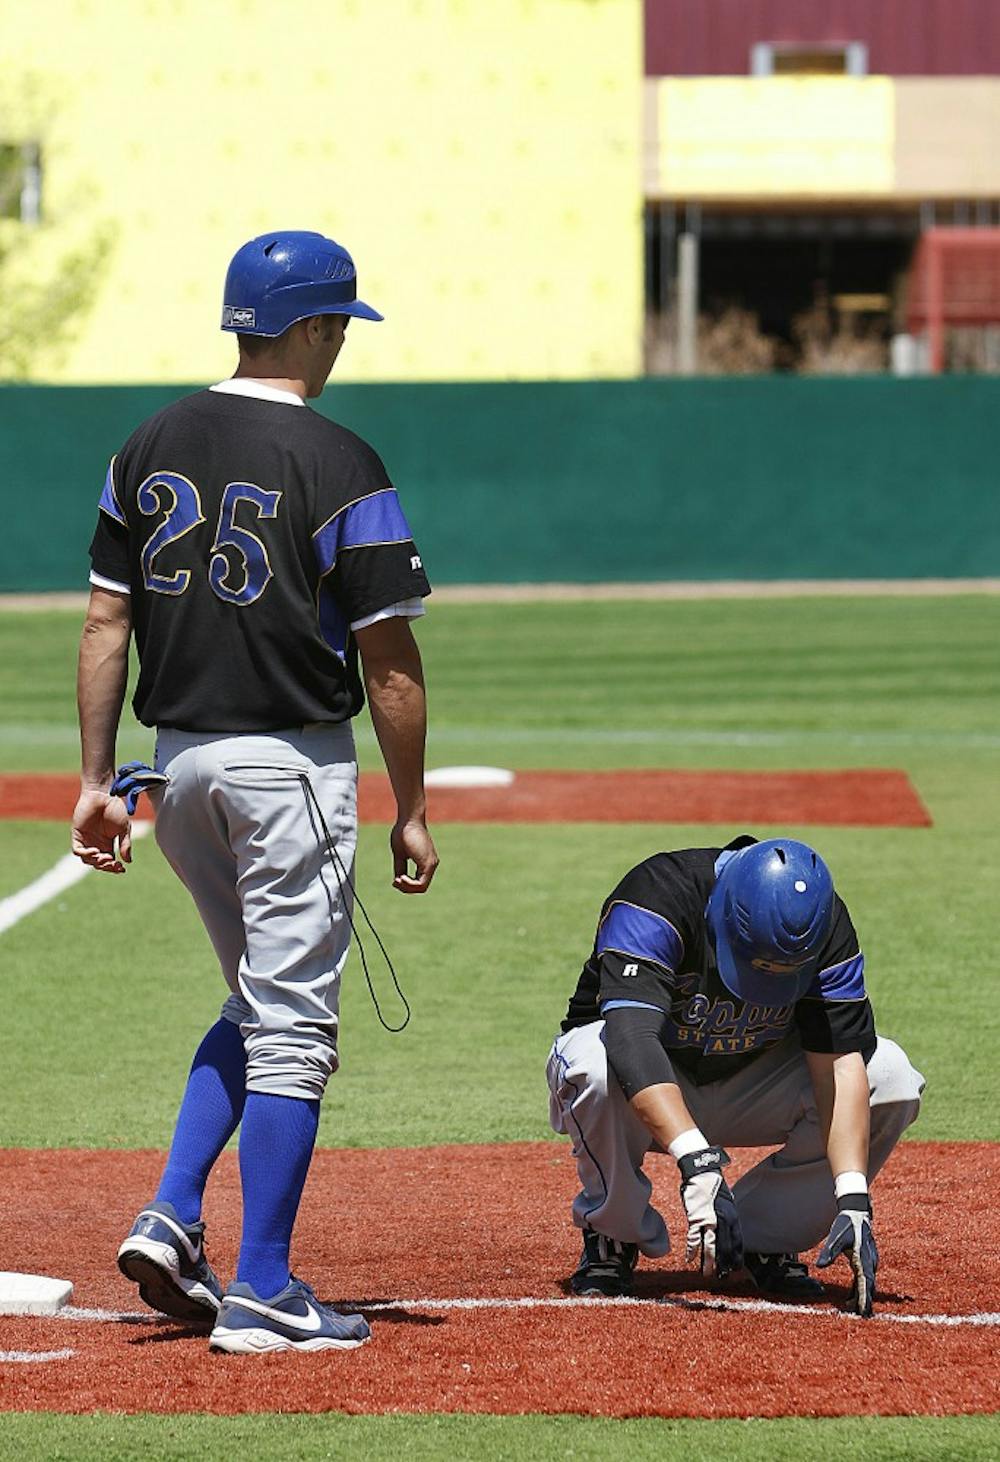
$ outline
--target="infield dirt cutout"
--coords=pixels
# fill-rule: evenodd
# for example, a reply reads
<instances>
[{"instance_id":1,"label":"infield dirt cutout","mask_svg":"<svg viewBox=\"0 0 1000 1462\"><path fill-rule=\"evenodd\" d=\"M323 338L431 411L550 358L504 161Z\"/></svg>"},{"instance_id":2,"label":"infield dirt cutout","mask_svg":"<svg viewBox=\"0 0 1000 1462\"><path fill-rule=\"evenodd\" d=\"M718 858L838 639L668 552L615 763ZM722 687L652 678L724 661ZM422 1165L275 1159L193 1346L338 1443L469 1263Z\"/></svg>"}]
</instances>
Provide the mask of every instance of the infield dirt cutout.
<instances>
[{"instance_id":1,"label":"infield dirt cutout","mask_svg":"<svg viewBox=\"0 0 1000 1462\"><path fill-rule=\"evenodd\" d=\"M873 1187L882 1264L876 1317L866 1322L846 1314L850 1270L843 1259L830 1271L826 1302L806 1307L764 1305L745 1289L709 1290L673 1256L639 1268L634 1302L582 1301L569 1296L563 1282L578 1260L578 1236L568 1220L575 1176L568 1143L318 1152L306 1187L293 1261L326 1301L367 1311L374 1339L358 1351L234 1358L209 1353L206 1331L152 1316L115 1267L115 1252L136 1211L154 1192L163 1157L156 1152L12 1150L0 1153L0 1227L8 1267L62 1275L76 1284L72 1310L57 1318L0 1319L0 1351L23 1359L0 1364L0 1407L20 1410L237 1413L267 1411L558 1413L720 1417L984 1412L995 1409L1000 1370L993 1256L1000 1250L1000 1219L993 1195L1000 1183L1000 1148L991 1144L902 1144ZM225 1154L205 1196L209 1254L224 1279L231 1277L238 1239L239 1189L235 1155ZM682 1232L675 1166L668 1157L649 1161L658 1201L676 1237ZM755 1154L736 1151L733 1166L742 1171Z\"/></svg>"},{"instance_id":2,"label":"infield dirt cutout","mask_svg":"<svg viewBox=\"0 0 1000 1462\"><path fill-rule=\"evenodd\" d=\"M481 787L428 787L428 815L430 822L498 823L570 823L589 822L779 824L930 827L932 819L905 772L892 769L785 771L612 770L608 771L517 771L510 785ZM0 819L69 819L79 791L78 777L65 774L0 775ZM359 781L359 815L361 822L393 823L396 807L386 775L363 771ZM150 803L142 798L137 816L151 817Z\"/></svg>"}]
</instances>

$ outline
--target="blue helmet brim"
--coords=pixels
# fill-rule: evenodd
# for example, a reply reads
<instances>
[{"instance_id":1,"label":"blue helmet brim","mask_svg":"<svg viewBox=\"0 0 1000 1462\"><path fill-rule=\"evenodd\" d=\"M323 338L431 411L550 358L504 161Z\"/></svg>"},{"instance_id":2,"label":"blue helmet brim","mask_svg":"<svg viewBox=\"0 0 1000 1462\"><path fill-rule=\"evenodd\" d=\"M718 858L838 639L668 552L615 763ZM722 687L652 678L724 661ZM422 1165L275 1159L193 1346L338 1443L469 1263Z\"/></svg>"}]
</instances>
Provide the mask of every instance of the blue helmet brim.
<instances>
[{"instance_id":1,"label":"blue helmet brim","mask_svg":"<svg viewBox=\"0 0 1000 1462\"><path fill-rule=\"evenodd\" d=\"M376 322L384 321L384 316L363 301L357 299L338 308L335 312Z\"/></svg>"},{"instance_id":2,"label":"blue helmet brim","mask_svg":"<svg viewBox=\"0 0 1000 1462\"><path fill-rule=\"evenodd\" d=\"M737 956L721 933L716 933L716 958L722 982L735 997L746 1003L774 1007L782 1007L794 1004L804 996L816 973L817 961L811 960L791 974L779 974L758 968Z\"/></svg>"},{"instance_id":3,"label":"blue helmet brim","mask_svg":"<svg viewBox=\"0 0 1000 1462\"><path fill-rule=\"evenodd\" d=\"M267 338L275 338L300 320L323 314L341 314L380 323L385 317L362 300L355 299L319 307L314 307L304 310L283 324L280 330L272 331L250 325L242 321L235 323L226 321L225 314L221 329L231 333L241 333Z\"/></svg>"}]
</instances>

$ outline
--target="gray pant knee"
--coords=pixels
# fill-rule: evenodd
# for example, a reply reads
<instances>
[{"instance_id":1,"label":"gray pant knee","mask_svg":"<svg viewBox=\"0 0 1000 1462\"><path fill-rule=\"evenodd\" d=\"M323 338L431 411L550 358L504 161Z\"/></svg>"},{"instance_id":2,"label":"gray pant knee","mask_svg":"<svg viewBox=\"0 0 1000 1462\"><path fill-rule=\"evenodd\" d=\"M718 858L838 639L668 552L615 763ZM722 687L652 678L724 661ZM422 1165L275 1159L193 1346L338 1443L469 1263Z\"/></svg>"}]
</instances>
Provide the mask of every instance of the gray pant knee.
<instances>
[{"instance_id":1,"label":"gray pant knee","mask_svg":"<svg viewBox=\"0 0 1000 1462\"><path fill-rule=\"evenodd\" d=\"M247 1055L246 1091L310 1100L322 1100L328 1080L338 1065L335 1044L312 1036L290 1032L244 1032Z\"/></svg>"},{"instance_id":2,"label":"gray pant knee","mask_svg":"<svg viewBox=\"0 0 1000 1462\"><path fill-rule=\"evenodd\" d=\"M870 1168L872 1177L882 1165L904 1132L918 1118L925 1082L923 1076L913 1067L905 1053L895 1041L879 1037L876 1051L867 1066L871 1094L870 1121Z\"/></svg>"},{"instance_id":3,"label":"gray pant knee","mask_svg":"<svg viewBox=\"0 0 1000 1462\"><path fill-rule=\"evenodd\" d=\"M911 1064L906 1054L897 1043L887 1038L879 1037L875 1052L868 1064L868 1073L873 1123L882 1107L899 1108L907 1116L900 1127L900 1132L915 1120L919 1111L926 1080Z\"/></svg>"}]
</instances>

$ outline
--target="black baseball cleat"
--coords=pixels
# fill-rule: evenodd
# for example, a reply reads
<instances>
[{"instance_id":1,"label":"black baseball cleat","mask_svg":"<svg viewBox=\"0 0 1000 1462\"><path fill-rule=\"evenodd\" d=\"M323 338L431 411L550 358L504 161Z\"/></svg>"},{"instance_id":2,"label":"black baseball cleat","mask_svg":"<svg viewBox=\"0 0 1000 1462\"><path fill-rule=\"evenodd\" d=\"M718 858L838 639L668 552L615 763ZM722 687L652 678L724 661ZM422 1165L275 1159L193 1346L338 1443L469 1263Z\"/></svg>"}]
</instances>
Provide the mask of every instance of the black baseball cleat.
<instances>
[{"instance_id":1,"label":"black baseball cleat","mask_svg":"<svg viewBox=\"0 0 1000 1462\"><path fill-rule=\"evenodd\" d=\"M760 1293L784 1298L809 1300L822 1298L824 1294L823 1284L809 1276L807 1265L801 1261L797 1253L781 1253L767 1254L750 1251L744 1251L744 1266Z\"/></svg>"},{"instance_id":2,"label":"black baseball cleat","mask_svg":"<svg viewBox=\"0 0 1000 1462\"><path fill-rule=\"evenodd\" d=\"M638 1245L614 1240L585 1228L583 1232L584 1245L579 1267L570 1278L570 1288L576 1295L616 1297L631 1293L633 1273L638 1259Z\"/></svg>"}]
</instances>

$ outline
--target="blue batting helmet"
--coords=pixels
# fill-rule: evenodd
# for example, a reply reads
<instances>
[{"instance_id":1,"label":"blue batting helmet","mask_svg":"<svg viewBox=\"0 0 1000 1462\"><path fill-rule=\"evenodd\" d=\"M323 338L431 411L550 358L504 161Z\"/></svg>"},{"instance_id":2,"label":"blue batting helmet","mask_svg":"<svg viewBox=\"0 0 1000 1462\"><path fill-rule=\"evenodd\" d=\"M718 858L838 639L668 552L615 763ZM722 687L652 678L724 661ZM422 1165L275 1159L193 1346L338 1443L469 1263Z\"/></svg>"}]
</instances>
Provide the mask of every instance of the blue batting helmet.
<instances>
[{"instance_id":1,"label":"blue batting helmet","mask_svg":"<svg viewBox=\"0 0 1000 1462\"><path fill-rule=\"evenodd\" d=\"M741 1000L763 1005L780 1006L791 1004L804 995L816 972L819 954L829 931L833 911L834 887L829 870L818 854L807 845L790 839L770 839L739 849L722 868L706 908L706 920L714 938L718 968L724 985Z\"/></svg>"},{"instance_id":2,"label":"blue batting helmet","mask_svg":"<svg viewBox=\"0 0 1000 1462\"><path fill-rule=\"evenodd\" d=\"M262 235L241 246L231 261L226 278L221 329L225 331L275 338L297 321L319 314L343 314L375 321L384 317L357 297L356 269L350 254L344 247L318 233L306 231L285 231Z\"/></svg>"}]
</instances>

